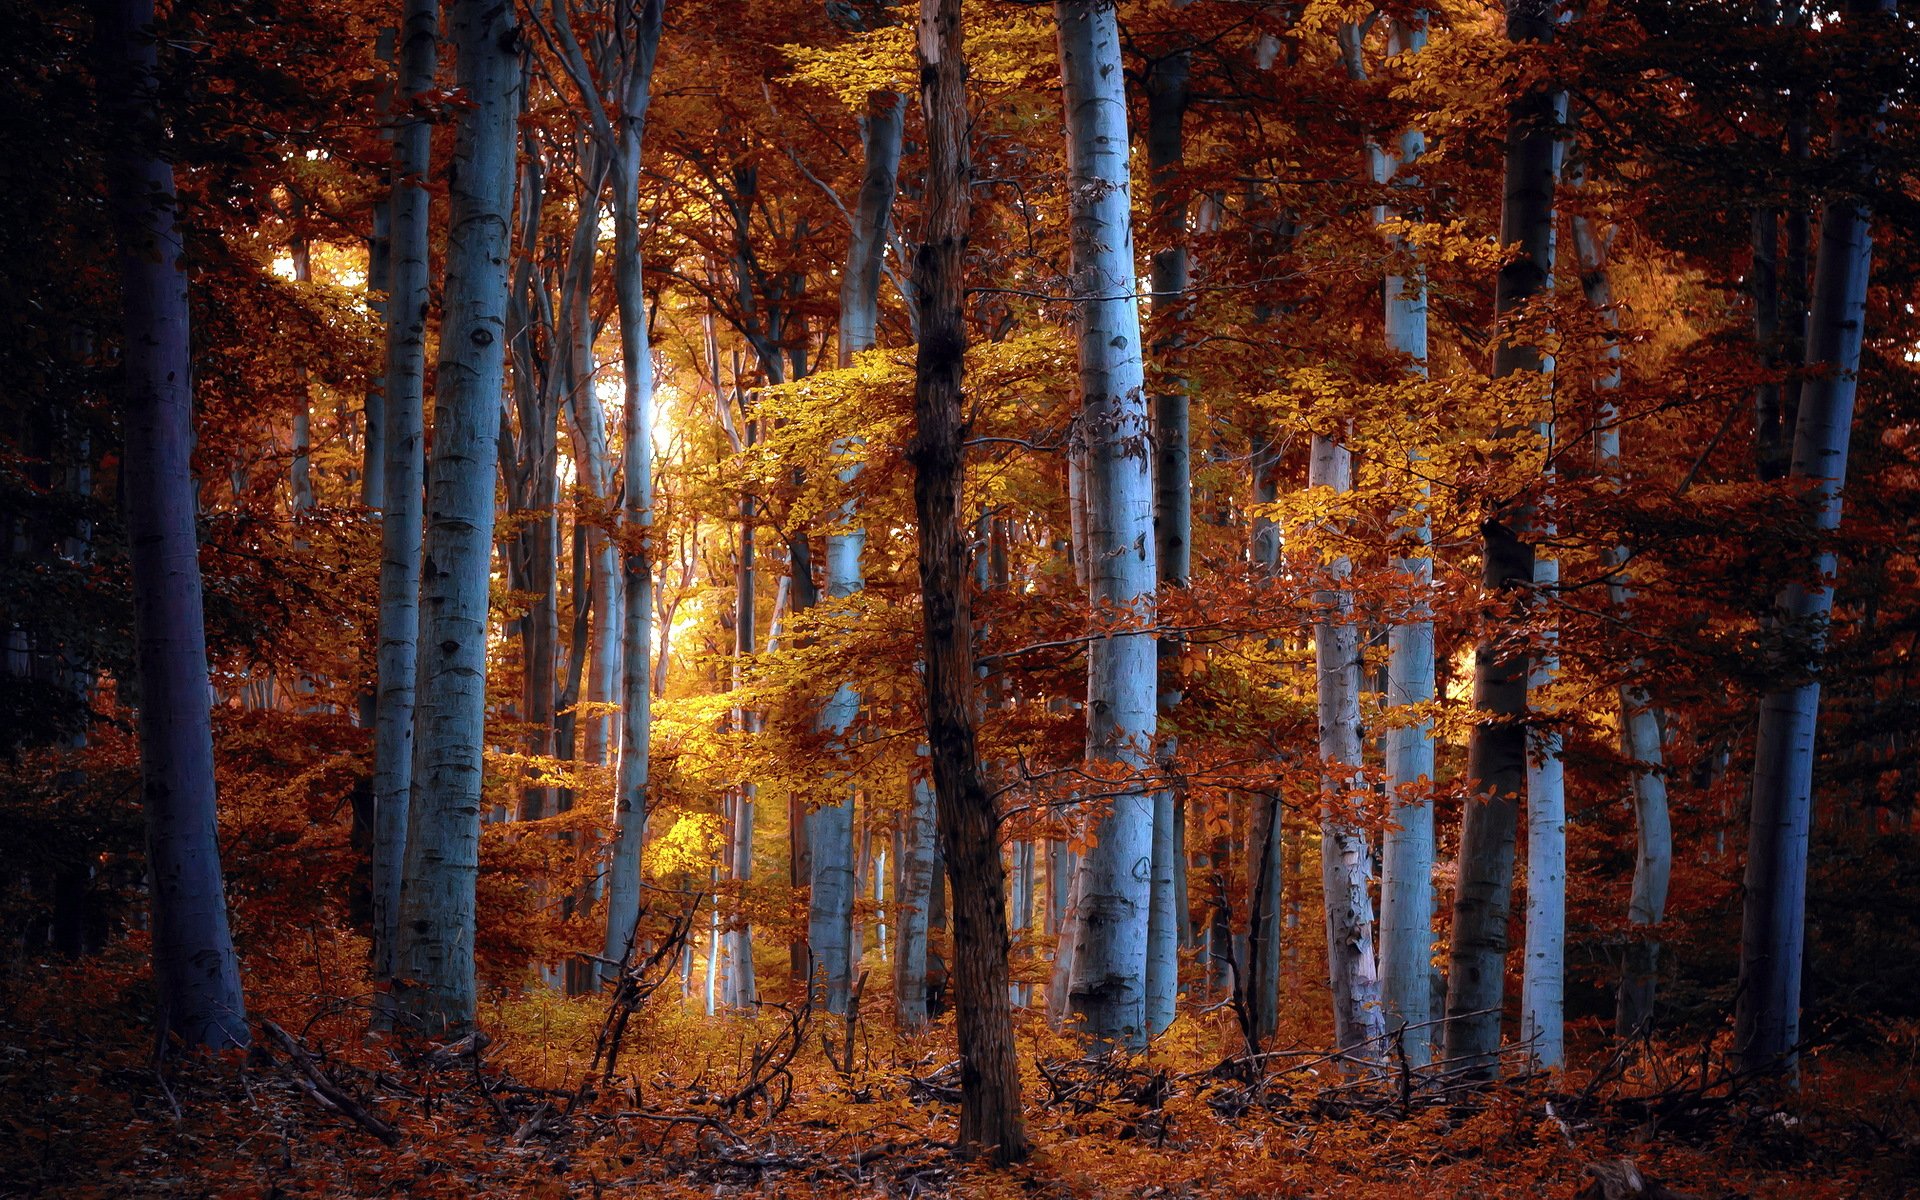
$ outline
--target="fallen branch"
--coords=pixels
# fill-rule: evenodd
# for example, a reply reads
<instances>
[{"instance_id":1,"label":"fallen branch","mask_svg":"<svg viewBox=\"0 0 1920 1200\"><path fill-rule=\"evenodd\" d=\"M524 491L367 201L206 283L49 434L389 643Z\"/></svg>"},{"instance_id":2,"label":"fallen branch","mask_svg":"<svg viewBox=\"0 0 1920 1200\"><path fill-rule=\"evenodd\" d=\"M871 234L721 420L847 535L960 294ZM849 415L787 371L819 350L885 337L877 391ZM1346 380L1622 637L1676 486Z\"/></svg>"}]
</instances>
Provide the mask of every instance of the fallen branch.
<instances>
[{"instance_id":1,"label":"fallen branch","mask_svg":"<svg viewBox=\"0 0 1920 1200\"><path fill-rule=\"evenodd\" d=\"M294 1081L319 1104L346 1117L389 1146L398 1144L401 1136L395 1127L369 1111L336 1085L317 1064L312 1054L276 1023L270 1020L262 1020L261 1029L284 1051L297 1071Z\"/></svg>"}]
</instances>

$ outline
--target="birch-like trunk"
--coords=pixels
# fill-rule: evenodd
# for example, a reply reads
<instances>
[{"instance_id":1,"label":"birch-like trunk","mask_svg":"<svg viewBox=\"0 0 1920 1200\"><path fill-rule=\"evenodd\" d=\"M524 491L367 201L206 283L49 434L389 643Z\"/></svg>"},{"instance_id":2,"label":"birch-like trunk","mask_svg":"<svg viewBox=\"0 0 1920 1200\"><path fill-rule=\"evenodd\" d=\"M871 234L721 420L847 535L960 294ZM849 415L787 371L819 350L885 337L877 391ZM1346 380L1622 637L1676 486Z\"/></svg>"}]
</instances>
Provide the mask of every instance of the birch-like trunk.
<instances>
[{"instance_id":1,"label":"birch-like trunk","mask_svg":"<svg viewBox=\"0 0 1920 1200\"><path fill-rule=\"evenodd\" d=\"M1636 828L1636 857L1628 913L1634 932L1628 945L1616 1001L1615 1036L1630 1037L1642 1029L1651 1018L1657 983L1659 946L1657 930L1663 920L1672 862L1672 843L1660 723L1646 690L1636 682L1646 665L1637 655L1629 665L1630 679L1618 688L1622 749L1629 763L1631 796ZM1617 488L1621 483L1619 410L1610 397L1620 382L1622 349L1617 335L1619 315L1611 296L1607 257L1611 231L1597 232L1586 217L1576 216L1571 224L1584 293L1610 335L1602 354L1607 370L1597 381L1595 466ZM1606 551L1608 595L1616 620L1631 628L1632 592L1624 572L1632 556L1631 548L1622 544Z\"/></svg>"},{"instance_id":2,"label":"birch-like trunk","mask_svg":"<svg viewBox=\"0 0 1920 1200\"><path fill-rule=\"evenodd\" d=\"M958 1142L982 1150L996 1163L1016 1162L1028 1156L1008 994L1009 941L997 815L984 779L976 746L974 632L967 575L968 535L961 508L964 467L965 246L971 221L971 182L960 0L921 0L918 34L922 105L928 141L926 232L915 254L913 278L922 332L916 355L915 432L906 455L913 466L925 654L926 729L936 800L936 818L953 892L953 980L961 1091Z\"/></svg>"},{"instance_id":3,"label":"birch-like trunk","mask_svg":"<svg viewBox=\"0 0 1920 1200\"><path fill-rule=\"evenodd\" d=\"M1444 1053L1472 1074L1489 1078L1497 1073L1518 809L1527 784L1529 654L1504 645L1500 630L1488 630L1475 650L1473 706L1480 715L1470 737L1467 775L1474 792L1464 806L1448 987ZM1555 173L1562 103L1550 84L1541 81L1509 101L1500 237L1519 252L1501 271L1496 284L1494 378L1503 378L1519 372L1544 373L1548 366L1538 347L1516 342L1506 329L1530 300L1546 290L1551 271ZM1532 515L1526 505L1508 501L1489 513L1483 525L1483 587L1508 597L1532 588L1535 552L1526 538ZM1555 8L1544 0L1512 0L1506 12L1509 41L1545 44L1553 39Z\"/></svg>"},{"instance_id":4,"label":"birch-like trunk","mask_svg":"<svg viewBox=\"0 0 1920 1200\"><path fill-rule=\"evenodd\" d=\"M416 753L400 911L396 997L401 1015L419 1031L435 1037L471 1028L475 1015L474 930L486 700L488 609L500 403L502 399L520 74L513 9L475 0L457 0L452 17L460 86L470 105L460 111L450 171L448 245L422 587Z\"/></svg>"},{"instance_id":5,"label":"birch-like trunk","mask_svg":"<svg viewBox=\"0 0 1920 1200\"><path fill-rule=\"evenodd\" d=\"M1070 239L1082 403L1079 434L1086 442L1085 488L1090 618L1096 632L1088 644L1087 756L1109 779L1111 811L1097 822L1094 844L1086 854L1069 999L1088 1036L1098 1042L1139 1046L1147 1036L1146 975L1153 827L1153 794L1138 778L1151 768L1157 709L1154 624L1156 578L1150 446L1132 232L1127 114L1116 13L1104 0L1058 0L1055 6L1066 113Z\"/></svg>"},{"instance_id":6,"label":"birch-like trunk","mask_svg":"<svg viewBox=\"0 0 1920 1200\"><path fill-rule=\"evenodd\" d=\"M847 264L842 283L837 354L840 367L850 367L854 355L877 344L879 286L897 183L904 126L905 98L896 92L871 92L860 126L865 157L863 182L851 226ZM847 788L838 801L806 815L809 856L809 940L815 996L835 1014L844 1012L850 996L856 957L851 938L855 884L852 860L853 796ZM834 529L826 536L826 587L830 601L844 599L863 588L861 557L866 537L851 499L842 504ZM860 696L843 682L821 711L822 728L843 736L859 713ZM838 472L841 484L850 486L859 473L856 465ZM898 918L902 951L895 962L905 957L905 918Z\"/></svg>"},{"instance_id":7,"label":"birch-like trunk","mask_svg":"<svg viewBox=\"0 0 1920 1200\"><path fill-rule=\"evenodd\" d=\"M1812 584L1790 581L1777 596L1776 613L1782 627L1804 640L1806 678L1768 693L1761 700L1756 740L1734 1050L1746 1069L1794 1071L1797 1063L1805 912L1807 853L1811 816L1813 766L1820 688L1819 671L1831 615L1837 559L1832 549L1821 549L1813 560ZM1858 195L1837 195L1827 203L1821 220L1808 329L1807 364L1820 372L1804 384L1794 431L1790 478L1809 482L1817 504L1811 523L1813 531L1827 535L1838 528L1861 355L1871 261L1871 213ZM1847 10L1849 24L1890 23L1892 0L1852 0ZM1841 138L1841 147L1856 156L1862 181L1870 168L1866 134Z\"/></svg>"},{"instance_id":8,"label":"birch-like trunk","mask_svg":"<svg viewBox=\"0 0 1920 1200\"><path fill-rule=\"evenodd\" d=\"M895 1005L896 1022L904 1032L914 1033L923 1030L929 1018L927 996L928 938L936 856L936 803L932 782L916 774L911 787L911 800L901 837L896 898L896 950L894 958ZM848 870L848 884L851 891L854 873Z\"/></svg>"},{"instance_id":9,"label":"birch-like trunk","mask_svg":"<svg viewBox=\"0 0 1920 1200\"><path fill-rule=\"evenodd\" d=\"M1407 721L1404 716L1392 721L1383 739L1390 826L1383 836L1380 934L1382 1003L1389 1033L1396 1033L1409 1063L1424 1064L1431 1058L1433 993L1432 985L1434 822L1431 797L1435 760L1432 720ZM1391 563L1410 599L1404 616L1389 626L1386 702L1391 709L1431 703L1435 696L1434 630L1426 595L1432 586L1431 532L1423 500L1416 500L1395 534ZM1384 325L1387 350L1402 357L1410 375L1427 376L1427 299L1424 273L1416 263L1411 274L1389 273L1384 284ZM1389 31L1389 54L1418 54L1427 39L1424 21L1393 21ZM1383 183L1394 178L1394 167L1404 173L1424 152L1424 135L1411 129L1401 134L1395 161L1384 161ZM1418 180L1408 175L1397 182L1412 187ZM1416 493L1424 499L1427 484L1420 482Z\"/></svg>"},{"instance_id":10,"label":"birch-like trunk","mask_svg":"<svg viewBox=\"0 0 1920 1200\"><path fill-rule=\"evenodd\" d=\"M1152 179L1152 226L1159 245L1151 262L1152 315L1156 328L1153 348L1163 370L1161 390L1153 397L1154 521L1157 582L1163 588L1185 587L1191 570L1191 481L1188 379L1181 373L1184 341L1179 325L1185 314L1190 271L1187 237L1187 192L1174 178L1184 158L1184 120L1189 101L1190 54L1183 49L1151 62L1147 74L1148 112L1147 148ZM1147 1025L1150 1037L1170 1026L1176 1013L1180 950L1184 927L1184 873L1174 791L1164 787L1153 794L1151 890L1146 971ZM1157 642L1157 710L1163 719L1180 703L1180 638L1167 636ZM1169 761L1177 749L1170 737L1160 752Z\"/></svg>"},{"instance_id":11,"label":"birch-like trunk","mask_svg":"<svg viewBox=\"0 0 1920 1200\"><path fill-rule=\"evenodd\" d=\"M1316 592L1314 634L1319 743L1322 765L1322 885L1336 1048L1361 1060L1372 1058L1384 1030L1372 931L1371 852L1365 833L1349 811L1362 791L1361 776L1362 734L1360 720L1361 659L1359 629L1353 618L1353 596L1346 584L1351 568L1345 555L1337 555L1326 565L1327 585ZM1352 490L1351 454L1338 438L1314 435L1309 466L1309 485L1342 493Z\"/></svg>"},{"instance_id":12,"label":"birch-like trunk","mask_svg":"<svg viewBox=\"0 0 1920 1200\"><path fill-rule=\"evenodd\" d=\"M439 0L407 0L400 34L398 124L394 134L385 402L383 412L384 478L374 739L373 958L375 982L390 983L397 969L398 917L412 781L423 514L424 398L425 360L430 307L429 250L431 229L428 187L432 125L423 105L435 87L439 23Z\"/></svg>"},{"instance_id":13,"label":"birch-like trunk","mask_svg":"<svg viewBox=\"0 0 1920 1200\"><path fill-rule=\"evenodd\" d=\"M116 0L98 7L101 105L117 127L108 155L109 201L118 244L124 378L122 485L132 579L142 785L159 1047L171 1033L190 1045L222 1049L249 1044L249 1031L228 921L218 846L210 688L196 529L196 492L192 472L192 367L187 275L182 264L174 170L153 139L161 128L152 0Z\"/></svg>"}]
</instances>

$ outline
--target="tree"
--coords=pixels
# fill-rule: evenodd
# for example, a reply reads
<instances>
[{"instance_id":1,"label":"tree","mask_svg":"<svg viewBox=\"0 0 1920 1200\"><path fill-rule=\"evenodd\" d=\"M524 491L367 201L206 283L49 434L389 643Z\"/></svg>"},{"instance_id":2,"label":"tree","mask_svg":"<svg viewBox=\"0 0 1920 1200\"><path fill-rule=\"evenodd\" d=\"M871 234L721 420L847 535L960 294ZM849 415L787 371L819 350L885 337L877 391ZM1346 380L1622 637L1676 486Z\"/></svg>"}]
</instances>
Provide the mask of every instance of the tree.
<instances>
[{"instance_id":1,"label":"tree","mask_svg":"<svg viewBox=\"0 0 1920 1200\"><path fill-rule=\"evenodd\" d=\"M1008 995L1008 934L997 816L984 782L976 746L973 627L967 568L967 527L961 509L964 457L965 249L972 205L961 0L921 0L918 49L928 147L926 232L914 256L914 291L920 311L920 339L916 354L915 425L908 456L914 467L914 501L919 523L918 557L924 628L926 728L939 824L953 893L955 1003L961 1070L960 1142L983 1149L995 1163L1018 1162L1028 1156Z\"/></svg>"},{"instance_id":2,"label":"tree","mask_svg":"<svg viewBox=\"0 0 1920 1200\"><path fill-rule=\"evenodd\" d=\"M421 607L420 687L412 794L400 905L397 1008L411 1029L430 1035L460 1033L474 1022L476 998L474 939L486 702L488 603L500 408L503 389L517 121L521 87L517 26L512 8L482 0L459 0L451 11L460 89L467 102L458 121L450 170L448 252L428 490Z\"/></svg>"},{"instance_id":3,"label":"tree","mask_svg":"<svg viewBox=\"0 0 1920 1200\"><path fill-rule=\"evenodd\" d=\"M1529 653L1514 643L1513 629L1490 629L1475 648L1473 704L1480 716L1470 736L1467 775L1473 790L1463 814L1445 1028L1445 1056L1486 1077L1497 1072L1518 802L1525 793L1528 758ZM1552 268L1555 177L1562 101L1550 82L1538 80L1508 102L1500 240L1515 251L1496 282L1494 374L1495 379L1546 369L1542 353L1510 328L1532 298L1547 290ZM1510 603L1534 583L1534 549L1526 539L1531 510L1523 500L1496 497L1483 524L1483 587ZM1505 26L1511 42L1546 44L1553 38L1553 6L1540 0L1511 0Z\"/></svg>"},{"instance_id":4,"label":"tree","mask_svg":"<svg viewBox=\"0 0 1920 1200\"><path fill-rule=\"evenodd\" d=\"M380 587L374 744L373 953L376 980L390 983L397 966L399 900L405 859L412 774L423 507L425 357L430 304L429 281L430 203L428 188L432 125L425 107L436 84L439 0L407 0L400 40L400 89L393 152L386 360L382 439L384 449Z\"/></svg>"},{"instance_id":5,"label":"tree","mask_svg":"<svg viewBox=\"0 0 1920 1200\"><path fill-rule=\"evenodd\" d=\"M131 561L139 700L139 738L158 1031L193 1045L221 1049L249 1044L250 1036L228 919L218 843L208 668L192 467L193 383L188 301L173 168L163 153L154 8L151 0L102 0L96 10L102 107L114 120L108 167L111 206L118 245L124 383L122 484Z\"/></svg>"},{"instance_id":6,"label":"tree","mask_svg":"<svg viewBox=\"0 0 1920 1200\"><path fill-rule=\"evenodd\" d=\"M1741 943L1740 986L1736 1005L1735 1052L1747 1069L1794 1071L1797 1059L1814 750L1821 686L1819 669L1831 619L1837 557L1827 542L1816 552L1809 581L1789 579L1775 601L1778 620L1804 647L1804 676L1763 696L1756 735ZM1816 503L1809 525L1816 535L1829 535L1840 526L1848 451L1860 368L1872 250L1871 212L1860 194L1841 190L1828 198L1820 224L1806 352L1807 365L1822 372L1805 383L1793 437L1789 478L1807 482ZM1855 159L1856 187L1865 183L1871 170L1870 133L1852 128L1841 140L1842 151ZM1892 0L1850 0L1847 20L1868 28L1884 25L1895 9ZM1857 112L1844 115L1861 124L1872 122Z\"/></svg>"},{"instance_id":7,"label":"tree","mask_svg":"<svg viewBox=\"0 0 1920 1200\"><path fill-rule=\"evenodd\" d=\"M1069 988L1071 1004L1090 1038L1135 1046L1147 1037L1145 1004L1153 825L1153 791L1140 780L1151 765L1157 711L1154 625L1156 574L1150 445L1131 225L1127 114L1116 14L1105 0L1058 0L1055 6L1067 130L1068 204L1081 396L1078 437L1084 440L1090 631L1088 650L1087 754L1109 783L1111 810L1096 823L1095 842L1081 864L1077 938Z\"/></svg>"}]
</instances>

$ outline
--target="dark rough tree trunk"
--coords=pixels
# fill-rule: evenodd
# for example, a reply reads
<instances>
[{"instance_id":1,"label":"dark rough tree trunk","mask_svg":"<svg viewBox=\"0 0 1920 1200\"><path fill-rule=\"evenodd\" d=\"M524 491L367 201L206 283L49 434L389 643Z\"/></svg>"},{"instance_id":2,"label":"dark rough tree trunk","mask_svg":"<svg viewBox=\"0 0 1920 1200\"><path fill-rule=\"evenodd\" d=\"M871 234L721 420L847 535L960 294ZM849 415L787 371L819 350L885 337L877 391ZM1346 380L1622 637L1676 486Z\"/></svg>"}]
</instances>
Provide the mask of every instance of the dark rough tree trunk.
<instances>
[{"instance_id":1,"label":"dark rough tree trunk","mask_svg":"<svg viewBox=\"0 0 1920 1200\"><path fill-rule=\"evenodd\" d=\"M960 502L964 472L963 360L966 347L964 261L970 218L970 163L960 0L922 0L919 21L919 64L928 149L926 235L915 256L913 276L921 317L916 366L916 432L907 454L914 466L925 640L927 736L937 800L937 820L953 889L954 979L962 1092L959 1141L984 1150L997 1164L1023 1160L1030 1151L1024 1128L1008 992L1009 945L996 814L983 777L975 742L973 628L967 570L968 536Z\"/></svg>"},{"instance_id":2,"label":"dark rough tree trunk","mask_svg":"<svg viewBox=\"0 0 1920 1200\"><path fill-rule=\"evenodd\" d=\"M122 289L125 387L122 478L133 584L140 743L159 1030L191 1044L220 1048L247 1045L249 1032L227 917L218 849L209 685L191 460L193 440L189 311L173 169L157 147L163 126L158 105L153 0L114 0L98 6L102 105L118 124L108 165Z\"/></svg>"},{"instance_id":3,"label":"dark rough tree trunk","mask_svg":"<svg viewBox=\"0 0 1920 1200\"><path fill-rule=\"evenodd\" d=\"M1464 808L1444 1040L1446 1057L1490 1078L1497 1070L1519 798L1526 794L1529 655L1493 630L1484 635L1475 652L1474 706L1480 716L1469 741L1468 776L1474 792ZM1500 271L1496 289L1494 377L1545 370L1546 362L1539 348L1514 341L1506 327L1532 298L1548 289L1552 267L1556 148L1561 122L1561 97L1548 83L1538 83L1509 102L1500 239L1504 246L1518 246L1519 254ZM1525 539L1531 515L1526 504L1495 497L1482 527L1484 547L1483 587L1511 597L1534 583L1534 548ZM1507 8L1507 34L1514 43L1548 43L1553 37L1553 6L1541 0L1514 0Z\"/></svg>"}]
</instances>

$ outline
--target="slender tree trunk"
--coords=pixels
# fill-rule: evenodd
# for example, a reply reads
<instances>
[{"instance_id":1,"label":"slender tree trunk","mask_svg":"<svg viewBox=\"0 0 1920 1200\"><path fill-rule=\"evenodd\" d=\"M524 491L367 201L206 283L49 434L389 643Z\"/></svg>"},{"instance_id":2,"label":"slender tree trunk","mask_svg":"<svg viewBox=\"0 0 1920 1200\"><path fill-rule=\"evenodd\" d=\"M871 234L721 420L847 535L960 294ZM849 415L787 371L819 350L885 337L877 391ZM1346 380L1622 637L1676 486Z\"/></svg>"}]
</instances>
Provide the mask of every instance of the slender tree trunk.
<instances>
[{"instance_id":1,"label":"slender tree trunk","mask_svg":"<svg viewBox=\"0 0 1920 1200\"><path fill-rule=\"evenodd\" d=\"M1779 625L1804 643L1806 676L1762 697L1756 742L1734 1049L1743 1067L1792 1072L1797 1065L1808 843L1821 664L1832 608L1836 555L1825 547L1816 554L1811 586L1796 580L1783 587L1775 604ZM1862 347L1871 259L1871 213L1857 193L1833 195L1821 220L1807 348L1807 364L1822 371L1805 384L1794 432L1790 477L1810 482L1818 504L1811 523L1814 531L1825 535L1838 528ZM1850 24L1890 23L1891 0L1852 0L1847 9ZM1842 137L1841 147L1857 156L1862 183L1870 168L1866 133Z\"/></svg>"},{"instance_id":2,"label":"slender tree trunk","mask_svg":"<svg viewBox=\"0 0 1920 1200\"><path fill-rule=\"evenodd\" d=\"M196 496L192 470L192 369L187 278L182 263L174 172L161 147L165 122L159 106L154 10L151 0L104 0L97 9L102 109L117 126L108 157L109 197L119 251L125 385L122 480L133 589L141 770L158 1032L216 1050L249 1044L249 1031L228 920L218 847L210 688L196 529Z\"/></svg>"},{"instance_id":3,"label":"slender tree trunk","mask_svg":"<svg viewBox=\"0 0 1920 1200\"><path fill-rule=\"evenodd\" d=\"M399 121L394 137L391 256L383 441L385 449L374 769L375 838L373 856L374 970L377 983L391 983L397 969L398 917L412 783L423 512L425 359L430 305L429 261L430 211L428 180L432 126L424 106L435 85L440 14L437 0L407 0L401 32Z\"/></svg>"},{"instance_id":4,"label":"slender tree trunk","mask_svg":"<svg viewBox=\"0 0 1920 1200\"><path fill-rule=\"evenodd\" d=\"M1434 819L1431 800L1435 758L1432 720L1407 721L1395 717L1383 737L1390 826L1382 838L1381 987L1387 1030L1397 1032L1409 1063L1425 1064L1431 1056L1433 908ZM1432 584L1431 533L1424 503L1420 500L1402 514L1391 562L1410 598L1403 617L1389 625L1386 704L1408 709L1436 698L1434 631L1427 596ZM1384 283L1386 349L1402 357L1410 374L1425 377L1427 370L1427 299L1424 273L1416 263L1412 274L1389 273ZM1413 54L1425 47L1425 22L1395 20L1389 30L1389 54ZM1410 128L1401 135L1397 157L1398 170L1405 171L1424 153L1424 135ZM1401 178L1401 186L1415 186L1417 179ZM1426 484L1421 482L1417 491L1424 499Z\"/></svg>"},{"instance_id":5,"label":"slender tree trunk","mask_svg":"<svg viewBox=\"0 0 1920 1200\"><path fill-rule=\"evenodd\" d=\"M1362 792L1360 711L1361 663L1359 628L1353 619L1353 595L1345 584L1351 568L1345 556L1335 556L1327 566L1328 585L1317 592L1314 633L1320 758L1323 764L1322 881L1336 1048L1370 1059L1384 1030L1372 932L1371 853L1364 831L1345 814ZM1338 493L1351 491L1351 454L1337 438L1314 435L1309 483Z\"/></svg>"},{"instance_id":6,"label":"slender tree trunk","mask_svg":"<svg viewBox=\"0 0 1920 1200\"><path fill-rule=\"evenodd\" d=\"M939 829L953 891L956 1011L962 1094L958 1141L986 1153L996 1163L1012 1163L1028 1156L1008 994L1008 936L996 814L985 784L975 742L973 625L967 575L967 531L962 517L964 353L966 349L964 253L972 212L961 0L921 0L918 40L922 98L928 145L926 234L915 255L913 276L922 332L916 356L916 423L907 458L913 464L924 630L927 731Z\"/></svg>"},{"instance_id":7,"label":"slender tree trunk","mask_svg":"<svg viewBox=\"0 0 1920 1200\"><path fill-rule=\"evenodd\" d=\"M1265 793L1250 797L1245 848L1247 909L1245 938L1236 937L1229 928L1215 928L1220 956L1229 942L1236 948L1232 958L1236 968L1232 988L1238 993L1251 1023L1252 1041L1263 1043L1277 1032L1284 942L1282 905L1283 861L1289 848L1285 838L1284 810L1277 794ZM1267 516L1254 518L1249 556L1255 569L1270 574L1278 571L1281 542L1281 528ZM1257 504L1270 504L1278 500L1278 455L1263 447L1254 457L1253 497Z\"/></svg>"},{"instance_id":8,"label":"slender tree trunk","mask_svg":"<svg viewBox=\"0 0 1920 1200\"><path fill-rule=\"evenodd\" d=\"M447 265L422 585L417 745L400 910L399 962L395 988L401 1014L420 1032L436 1036L470 1028L475 1017L474 928L485 719L489 581L494 520L498 417L502 394L520 74L517 30L512 8L478 0L459 0L452 10L459 83L470 104L459 117L452 160Z\"/></svg>"},{"instance_id":9,"label":"slender tree trunk","mask_svg":"<svg viewBox=\"0 0 1920 1200\"><path fill-rule=\"evenodd\" d=\"M1154 441L1154 526L1158 584L1168 588L1185 587L1191 571L1191 480L1188 381L1181 372L1184 339L1179 327L1185 315L1190 272L1187 242L1188 190L1176 177L1184 158L1183 124L1189 100L1190 53L1181 50L1150 62L1147 75L1148 111L1147 147L1153 187L1153 227L1158 246L1151 263L1154 352L1162 367L1162 389L1153 398ZM1178 992L1179 951L1184 929L1184 877L1178 843L1175 792L1164 787L1153 795L1153 837L1146 986L1148 1035L1162 1032L1174 1019ZM1181 639L1164 635L1157 643L1159 717L1166 720L1181 699L1180 663ZM1160 752L1169 761L1178 749L1170 736Z\"/></svg>"},{"instance_id":10,"label":"slender tree trunk","mask_svg":"<svg viewBox=\"0 0 1920 1200\"><path fill-rule=\"evenodd\" d=\"M897 948L894 958L895 1002L896 1021L904 1032L916 1033L924 1029L929 1017L927 997L929 919L935 880L936 803L933 785L917 774L912 783L910 805L901 837L896 896ZM848 870L850 891L853 872Z\"/></svg>"},{"instance_id":11,"label":"slender tree trunk","mask_svg":"<svg viewBox=\"0 0 1920 1200\"><path fill-rule=\"evenodd\" d=\"M1526 650L1508 645L1499 630L1488 630L1475 651L1474 707L1481 715L1469 741L1468 778L1474 790L1463 811L1445 1032L1445 1054L1476 1075L1490 1078L1497 1073L1518 803L1526 791L1529 663ZM1546 289L1551 270L1556 157L1561 100L1549 83L1533 85L1509 103L1500 240L1520 253L1501 270L1496 287L1494 377L1547 369L1539 348L1515 342L1507 328L1528 302ZM1490 592L1512 596L1533 584L1535 551L1525 538L1531 515L1525 502L1499 500L1483 524L1483 586ZM1507 35L1514 43L1547 43L1553 36L1553 7L1542 0L1512 0L1507 9Z\"/></svg>"},{"instance_id":12,"label":"slender tree trunk","mask_svg":"<svg viewBox=\"0 0 1920 1200\"><path fill-rule=\"evenodd\" d=\"M865 174L852 226L840 298L838 364L850 367L854 354L872 347L876 340L879 286L897 181L904 125L905 98L896 92L871 92L860 126L865 156ZM851 939L855 884L852 867L853 798L849 787L837 802L806 815L809 868L809 942L812 957L813 989L830 1012L844 1013L850 995L856 957ZM844 599L863 588L861 557L866 537L851 499L842 504L836 527L826 537L826 585L830 599ZM820 715L823 729L843 736L859 713L860 697L848 684L840 684ZM902 949L895 963L906 958L906 916L897 917ZM840 483L850 485L859 473L857 465L839 471ZM920 953L924 960L924 925Z\"/></svg>"},{"instance_id":13,"label":"slender tree trunk","mask_svg":"<svg viewBox=\"0 0 1920 1200\"><path fill-rule=\"evenodd\" d=\"M1637 655L1629 666L1632 677L1618 688L1623 752L1628 761L1636 834L1635 866L1628 915L1634 932L1628 945L1616 1003L1616 1036L1630 1037L1650 1021L1656 991L1659 945L1656 932L1663 919L1671 868L1672 846L1660 721L1644 688L1635 681L1646 665ZM1597 382L1595 457L1597 467L1615 488L1621 484L1619 411L1610 396L1621 380L1621 346L1617 338L1618 312L1613 303L1607 269L1609 234L1596 231L1586 217L1575 217L1572 227L1584 294L1611 335L1602 355L1608 368ZM1624 573L1632 556L1630 547L1623 545L1606 550L1604 559L1610 570L1607 593L1617 621L1631 628L1632 593Z\"/></svg>"},{"instance_id":14,"label":"slender tree trunk","mask_svg":"<svg viewBox=\"0 0 1920 1200\"><path fill-rule=\"evenodd\" d=\"M646 832L652 689L653 574L651 564L653 471L651 434L654 400L648 314L643 286L638 186L646 121L662 26L664 0L643 0L615 30L627 43L621 50L622 73L611 81L613 105L592 104L596 132L608 146L615 227L614 275L621 334L624 389L622 444L624 483L618 549L622 572L622 721L614 811L614 833L608 868L606 929L599 975L604 985L633 942L641 906L641 854Z\"/></svg>"},{"instance_id":15,"label":"slender tree trunk","mask_svg":"<svg viewBox=\"0 0 1920 1200\"><path fill-rule=\"evenodd\" d=\"M1069 996L1088 1036L1099 1042L1139 1046L1147 1036L1146 953L1150 920L1153 798L1139 777L1151 768L1157 708L1154 623L1156 575L1148 421L1131 226L1127 117L1116 13L1104 0L1059 0L1055 3L1067 123L1070 230L1082 400L1080 434L1087 444L1085 478L1089 603L1096 634L1088 644L1088 758L1110 780L1111 812L1099 820L1087 858Z\"/></svg>"}]
</instances>

